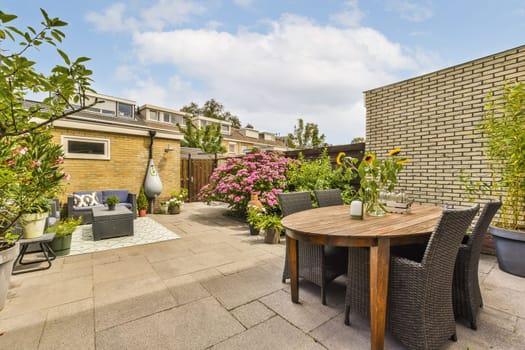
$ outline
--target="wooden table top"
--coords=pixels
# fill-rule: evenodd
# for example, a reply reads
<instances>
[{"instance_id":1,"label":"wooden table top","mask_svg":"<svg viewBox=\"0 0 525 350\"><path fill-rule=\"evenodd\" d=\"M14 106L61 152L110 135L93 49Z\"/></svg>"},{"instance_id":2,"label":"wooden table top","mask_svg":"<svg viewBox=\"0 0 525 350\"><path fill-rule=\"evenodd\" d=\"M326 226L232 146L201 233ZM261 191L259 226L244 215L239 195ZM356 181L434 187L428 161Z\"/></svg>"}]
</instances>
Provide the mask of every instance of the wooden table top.
<instances>
[{"instance_id":1,"label":"wooden table top","mask_svg":"<svg viewBox=\"0 0 525 350\"><path fill-rule=\"evenodd\" d=\"M390 238L394 243L398 240L405 245L410 237L427 236L433 231L442 213L442 208L433 206L413 205L410 213L404 214L388 213L382 217L365 216L363 220L350 219L350 206L342 205L312 209L291 214L282 219L283 226L287 229L287 235L293 238L314 243L346 246L348 245L367 246L371 245L364 242L381 238Z\"/></svg>"}]
</instances>

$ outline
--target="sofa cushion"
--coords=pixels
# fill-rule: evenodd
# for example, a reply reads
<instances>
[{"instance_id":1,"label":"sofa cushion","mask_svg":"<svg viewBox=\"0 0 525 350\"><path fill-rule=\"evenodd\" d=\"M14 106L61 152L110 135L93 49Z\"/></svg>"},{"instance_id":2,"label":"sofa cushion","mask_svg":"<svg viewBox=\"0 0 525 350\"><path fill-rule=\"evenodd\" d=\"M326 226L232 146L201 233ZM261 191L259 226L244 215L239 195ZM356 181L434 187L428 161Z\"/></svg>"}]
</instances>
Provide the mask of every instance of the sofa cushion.
<instances>
[{"instance_id":1,"label":"sofa cushion","mask_svg":"<svg viewBox=\"0 0 525 350\"><path fill-rule=\"evenodd\" d=\"M105 190L103 191L102 192L102 199L103 203L105 203L107 198L108 197L112 195L118 196L120 203L124 203L128 201L128 191L126 190Z\"/></svg>"},{"instance_id":2,"label":"sofa cushion","mask_svg":"<svg viewBox=\"0 0 525 350\"><path fill-rule=\"evenodd\" d=\"M86 207L90 207L98 205L100 205L100 199L97 192L93 191L94 192L75 192L73 195L74 202L74 206L79 208Z\"/></svg>"}]
</instances>

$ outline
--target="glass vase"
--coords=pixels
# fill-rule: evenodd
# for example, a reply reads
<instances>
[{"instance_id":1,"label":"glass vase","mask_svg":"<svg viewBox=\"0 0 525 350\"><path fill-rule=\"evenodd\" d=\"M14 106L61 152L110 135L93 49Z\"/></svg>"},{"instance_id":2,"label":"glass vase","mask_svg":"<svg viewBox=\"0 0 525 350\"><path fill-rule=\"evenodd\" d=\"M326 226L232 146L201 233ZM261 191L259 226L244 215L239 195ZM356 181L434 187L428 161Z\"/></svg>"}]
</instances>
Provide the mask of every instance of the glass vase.
<instances>
[{"instance_id":1,"label":"glass vase","mask_svg":"<svg viewBox=\"0 0 525 350\"><path fill-rule=\"evenodd\" d=\"M380 202L380 196L381 190L370 192L368 200L366 203L366 212L369 216L373 216L378 217L383 216L386 214L386 210L384 206Z\"/></svg>"}]
</instances>

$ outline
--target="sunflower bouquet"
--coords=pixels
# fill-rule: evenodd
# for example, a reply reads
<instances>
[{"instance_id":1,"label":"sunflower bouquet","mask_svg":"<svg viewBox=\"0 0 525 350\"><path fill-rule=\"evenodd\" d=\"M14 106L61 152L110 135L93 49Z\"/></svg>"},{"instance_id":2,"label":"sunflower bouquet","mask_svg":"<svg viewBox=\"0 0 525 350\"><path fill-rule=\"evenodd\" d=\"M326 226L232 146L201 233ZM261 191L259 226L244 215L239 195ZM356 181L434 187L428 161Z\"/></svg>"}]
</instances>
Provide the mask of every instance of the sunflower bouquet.
<instances>
[{"instance_id":1,"label":"sunflower bouquet","mask_svg":"<svg viewBox=\"0 0 525 350\"><path fill-rule=\"evenodd\" d=\"M360 188L357 195L365 202L365 210L371 215L381 215L387 210L379 200L380 192L385 191L392 192L398 182L398 175L404 169L404 164L410 161L409 158L400 156L401 148L396 148L389 151L386 159L382 160L377 159L375 152L367 152L358 166L357 159L349 157L345 157L344 153L340 153L336 160L338 165L344 166L356 171L360 179Z\"/></svg>"}]
</instances>

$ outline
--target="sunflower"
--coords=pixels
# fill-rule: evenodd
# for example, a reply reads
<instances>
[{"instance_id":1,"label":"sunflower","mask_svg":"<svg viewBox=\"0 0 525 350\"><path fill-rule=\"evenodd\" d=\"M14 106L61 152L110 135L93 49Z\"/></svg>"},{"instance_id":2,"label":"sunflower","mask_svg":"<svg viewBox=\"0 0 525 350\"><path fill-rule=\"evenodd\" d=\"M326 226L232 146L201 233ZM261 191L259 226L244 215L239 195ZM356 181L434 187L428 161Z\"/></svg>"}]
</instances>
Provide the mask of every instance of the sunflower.
<instances>
[{"instance_id":1,"label":"sunflower","mask_svg":"<svg viewBox=\"0 0 525 350\"><path fill-rule=\"evenodd\" d=\"M375 160L375 156L373 154L369 154L365 156L364 161L366 164L370 164Z\"/></svg>"},{"instance_id":2,"label":"sunflower","mask_svg":"<svg viewBox=\"0 0 525 350\"><path fill-rule=\"evenodd\" d=\"M342 160L345 156L346 154L343 152L339 152L339 153L336 158L336 162L338 165L342 165Z\"/></svg>"},{"instance_id":3,"label":"sunflower","mask_svg":"<svg viewBox=\"0 0 525 350\"><path fill-rule=\"evenodd\" d=\"M398 164L403 164L408 162L411 160L408 158L404 158L399 160L395 163Z\"/></svg>"},{"instance_id":4,"label":"sunflower","mask_svg":"<svg viewBox=\"0 0 525 350\"><path fill-rule=\"evenodd\" d=\"M401 149L397 147L398 148L395 148L389 151L388 154L388 155L393 156L399 154L401 151Z\"/></svg>"}]
</instances>

